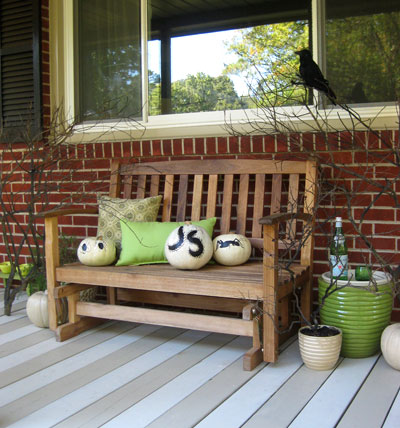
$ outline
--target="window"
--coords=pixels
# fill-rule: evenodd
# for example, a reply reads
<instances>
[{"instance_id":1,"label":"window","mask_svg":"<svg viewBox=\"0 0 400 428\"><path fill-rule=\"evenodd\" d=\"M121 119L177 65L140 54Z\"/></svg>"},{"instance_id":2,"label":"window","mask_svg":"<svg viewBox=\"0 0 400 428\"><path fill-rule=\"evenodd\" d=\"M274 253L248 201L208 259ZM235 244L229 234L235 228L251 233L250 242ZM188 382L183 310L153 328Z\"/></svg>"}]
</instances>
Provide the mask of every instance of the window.
<instances>
[{"instance_id":1,"label":"window","mask_svg":"<svg viewBox=\"0 0 400 428\"><path fill-rule=\"evenodd\" d=\"M86 0L75 2L77 45L75 62L77 79L77 113L81 120L114 119L125 117L139 117L141 113L142 98L141 93L141 64L139 0Z\"/></svg>"},{"instance_id":2,"label":"window","mask_svg":"<svg viewBox=\"0 0 400 428\"><path fill-rule=\"evenodd\" d=\"M41 130L41 70L40 47L40 2L36 0L32 1L15 0L10 2L0 1L0 118L4 133L3 138L14 140L20 138L22 134L29 130L33 138Z\"/></svg>"},{"instance_id":3,"label":"window","mask_svg":"<svg viewBox=\"0 0 400 428\"><path fill-rule=\"evenodd\" d=\"M327 76L341 103L355 104L366 103L394 102L398 99L400 87L400 2L393 0L354 0L350 2L346 0L326 0L326 60Z\"/></svg>"},{"instance_id":4,"label":"window","mask_svg":"<svg viewBox=\"0 0 400 428\"><path fill-rule=\"evenodd\" d=\"M308 46L309 42L308 20L311 8L309 0L292 1L238 0L229 3L224 0L183 2L176 0L149 0L140 4L139 0L75 0L75 33L78 46L75 59L79 90L76 99L76 110L82 120L98 119L139 118L143 105L150 115L231 110L248 108L254 105L252 96L260 95L260 81L274 91L285 91L290 84L297 59L294 53L297 49ZM141 58L146 52L141 52L140 29L140 7L146 7L147 22L147 71L141 74ZM142 93L141 79L145 79L148 76L147 93ZM249 98L249 86L253 90Z\"/></svg>"},{"instance_id":5,"label":"window","mask_svg":"<svg viewBox=\"0 0 400 428\"><path fill-rule=\"evenodd\" d=\"M304 87L294 84L299 64L294 51L308 47L342 103L354 104L363 118L372 118L379 112L382 122L374 121L375 127L396 127L396 110L393 105L399 84L398 25L399 2L394 0L357 0L350 2L343 0L195 0L186 1L174 0L58 0L50 2L52 65L52 106L63 105L68 118L84 121L95 120L90 132L98 132L99 138L108 139L107 132L112 132L115 139L126 139L136 135L141 138L165 138L185 136L210 136L227 135L226 121L240 125L260 118L253 100L262 99L274 105L286 106L304 103ZM337 107L316 103L314 95L314 108L324 108L341 125ZM307 111L298 110L300 129L307 129ZM363 85L364 96L356 95L359 80ZM367 28L372 21L376 24L368 34ZM379 108L378 103L385 103L384 113Z\"/></svg>"}]
</instances>

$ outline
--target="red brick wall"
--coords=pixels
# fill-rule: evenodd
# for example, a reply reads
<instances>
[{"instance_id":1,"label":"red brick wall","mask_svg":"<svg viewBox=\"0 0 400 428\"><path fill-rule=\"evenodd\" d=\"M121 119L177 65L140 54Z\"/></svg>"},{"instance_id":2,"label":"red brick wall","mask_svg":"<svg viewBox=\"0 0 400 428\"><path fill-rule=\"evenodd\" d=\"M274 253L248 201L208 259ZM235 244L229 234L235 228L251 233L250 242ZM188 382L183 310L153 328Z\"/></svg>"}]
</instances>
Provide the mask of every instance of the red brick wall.
<instances>
[{"instance_id":1,"label":"red brick wall","mask_svg":"<svg viewBox=\"0 0 400 428\"><path fill-rule=\"evenodd\" d=\"M346 133L332 134L327 142L312 134L299 134L288 137L280 136L183 138L147 141L90 143L69 149L64 155L64 162L60 164L60 174L66 173L66 161L69 168L73 170L73 181L79 184L79 192L85 192L90 196L89 201L95 202L95 190L107 189L107 176L112 158L134 158L138 161L155 161L188 158L215 158L228 157L237 158L246 157L274 159L304 157L310 152L317 154L319 158L328 162L332 158L342 164L349 170L340 172L344 184L355 193L362 191L362 195L355 200L351 208L353 215L357 216L373 198L376 190L359 181L354 173L367 171L372 178L384 181L387 176L398 176L398 170L382 154L386 153L376 137L370 134L360 132L353 135ZM399 225L400 211L394 206L393 198L381 197L364 222L365 232L375 235L374 245L394 265L400 264L400 229ZM48 0L43 0L42 12L43 20L42 45L43 71L43 119L45 124L49 124L50 112L49 38ZM96 218L83 222L80 217L68 217L62 223L61 231L65 234L84 237L96 234ZM314 271L316 277L328 269L327 256L327 234L317 231L315 238L315 255ZM345 229L348 239L350 261L353 266L364 261L365 247L353 233L351 226L345 222ZM340 200L327 201L320 213L321 219L332 213ZM368 147L369 152L354 150L351 142L355 139ZM393 131L384 131L383 136L396 140L399 135ZM326 166L324 173L328 176L337 178L337 173ZM0 242L0 261L5 259L4 245ZM60 195L55 193L51 197L56 202L60 199ZM394 316L400 321L400 310L396 310ZM22 180L14 186L24 186Z\"/></svg>"}]
</instances>

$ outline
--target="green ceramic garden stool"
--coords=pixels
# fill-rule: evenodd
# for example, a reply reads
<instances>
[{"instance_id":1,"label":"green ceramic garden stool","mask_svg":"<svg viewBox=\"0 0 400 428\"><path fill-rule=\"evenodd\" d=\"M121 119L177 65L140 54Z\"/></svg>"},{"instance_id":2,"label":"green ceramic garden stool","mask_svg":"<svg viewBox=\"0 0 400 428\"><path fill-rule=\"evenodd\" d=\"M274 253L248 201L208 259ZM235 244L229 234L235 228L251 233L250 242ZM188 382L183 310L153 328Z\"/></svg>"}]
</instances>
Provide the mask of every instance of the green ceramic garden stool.
<instances>
[{"instance_id":1,"label":"green ceramic garden stool","mask_svg":"<svg viewBox=\"0 0 400 428\"><path fill-rule=\"evenodd\" d=\"M374 272L373 277L378 287L378 292L374 292L373 285L366 281L350 281L350 286L337 291L327 298L320 312L322 324L332 325L342 329L343 335L341 355L345 357L356 358L368 357L378 352L380 348L380 340L382 332L389 323L391 316L393 299L392 294L392 284L384 272ZM319 300L323 296L330 282L330 272L326 272L319 279ZM346 285L349 281L338 280L338 286ZM349 270L349 278L354 278L354 270Z\"/></svg>"}]
</instances>

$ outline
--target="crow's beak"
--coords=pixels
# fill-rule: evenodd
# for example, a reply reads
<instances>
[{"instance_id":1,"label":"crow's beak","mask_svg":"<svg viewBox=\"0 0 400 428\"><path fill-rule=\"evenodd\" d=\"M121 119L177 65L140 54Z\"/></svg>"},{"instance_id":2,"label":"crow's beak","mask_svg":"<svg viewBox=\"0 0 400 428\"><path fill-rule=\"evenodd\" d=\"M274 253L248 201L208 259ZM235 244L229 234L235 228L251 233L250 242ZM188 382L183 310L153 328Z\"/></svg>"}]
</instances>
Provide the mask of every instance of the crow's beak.
<instances>
[{"instance_id":1,"label":"crow's beak","mask_svg":"<svg viewBox=\"0 0 400 428\"><path fill-rule=\"evenodd\" d=\"M296 55L300 55L300 51L296 51L294 52Z\"/></svg>"}]
</instances>

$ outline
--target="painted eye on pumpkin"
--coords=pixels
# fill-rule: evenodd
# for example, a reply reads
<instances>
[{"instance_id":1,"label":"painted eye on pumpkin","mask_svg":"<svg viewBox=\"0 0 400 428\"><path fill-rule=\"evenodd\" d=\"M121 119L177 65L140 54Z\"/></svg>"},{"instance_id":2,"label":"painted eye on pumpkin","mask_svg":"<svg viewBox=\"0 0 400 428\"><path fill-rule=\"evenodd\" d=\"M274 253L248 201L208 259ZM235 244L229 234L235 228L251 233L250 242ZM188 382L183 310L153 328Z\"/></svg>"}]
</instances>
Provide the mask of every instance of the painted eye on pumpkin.
<instances>
[{"instance_id":1,"label":"painted eye on pumpkin","mask_svg":"<svg viewBox=\"0 0 400 428\"><path fill-rule=\"evenodd\" d=\"M83 244L81 248L82 248L83 251L87 251L87 245L85 244Z\"/></svg>"},{"instance_id":2,"label":"painted eye on pumpkin","mask_svg":"<svg viewBox=\"0 0 400 428\"><path fill-rule=\"evenodd\" d=\"M99 241L98 246L102 251L104 248L104 244L101 242L100 243Z\"/></svg>"}]
</instances>

